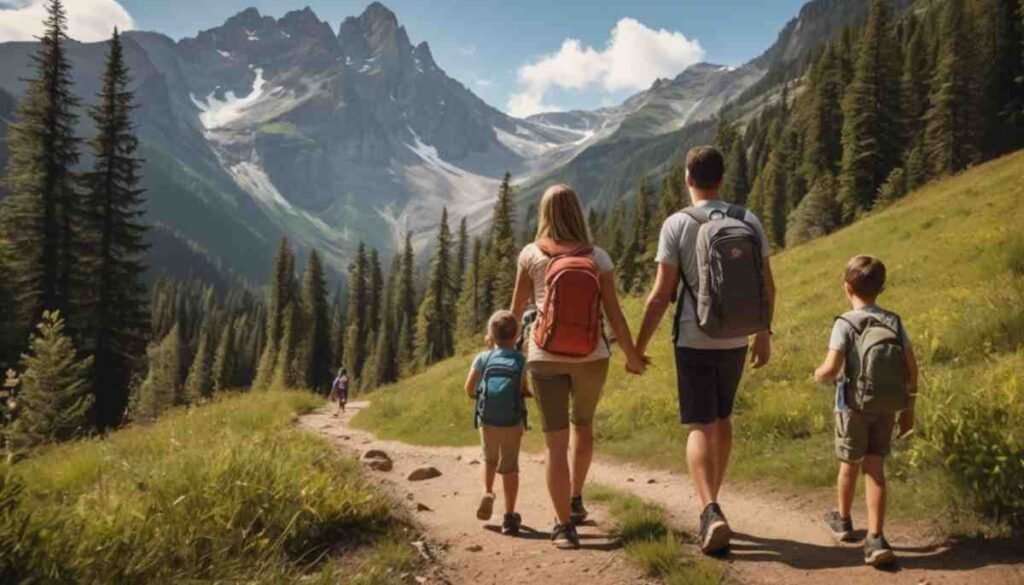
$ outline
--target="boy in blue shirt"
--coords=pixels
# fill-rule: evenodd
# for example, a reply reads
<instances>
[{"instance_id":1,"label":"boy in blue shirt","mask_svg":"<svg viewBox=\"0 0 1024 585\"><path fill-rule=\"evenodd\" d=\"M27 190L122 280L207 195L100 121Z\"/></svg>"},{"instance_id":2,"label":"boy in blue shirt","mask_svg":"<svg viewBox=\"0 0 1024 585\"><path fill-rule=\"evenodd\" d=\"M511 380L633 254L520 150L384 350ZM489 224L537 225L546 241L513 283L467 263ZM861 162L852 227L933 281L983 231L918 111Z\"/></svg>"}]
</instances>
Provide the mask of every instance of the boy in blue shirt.
<instances>
[{"instance_id":1,"label":"boy in blue shirt","mask_svg":"<svg viewBox=\"0 0 1024 585\"><path fill-rule=\"evenodd\" d=\"M477 355L468 374L465 384L466 395L476 402L475 424L480 430L484 458L483 477L485 490L477 510L477 519L489 520L492 514L495 497L493 489L496 474L502 475L505 505L502 533L508 535L518 535L522 520L515 508L519 485L519 469L518 462L522 436L526 425L525 397L530 395L526 387L525 358L515 349L519 331L519 324L514 314L508 311L499 311L490 316L486 341L490 349Z\"/></svg>"},{"instance_id":2,"label":"boy in blue shirt","mask_svg":"<svg viewBox=\"0 0 1024 585\"><path fill-rule=\"evenodd\" d=\"M846 267L844 289L853 309L835 321L826 358L813 374L818 382L836 380L835 427L835 451L841 463L837 481L838 507L825 515L826 524L836 538L842 541L852 537L853 527L850 513L855 493L858 471L862 468L865 476L868 529L864 545L865 563L875 566L893 562L895 556L883 533L886 498L884 461L889 452L894 428L898 423L900 437L907 436L913 428L918 369L915 355L909 338L899 316L878 306L875 301L885 287L886 266L877 258L861 255L850 260ZM865 412L850 408L850 372L859 372L858 337L864 330L858 331L856 323L879 322L893 332L903 349L903 368L907 400L905 408L898 412Z\"/></svg>"}]
</instances>

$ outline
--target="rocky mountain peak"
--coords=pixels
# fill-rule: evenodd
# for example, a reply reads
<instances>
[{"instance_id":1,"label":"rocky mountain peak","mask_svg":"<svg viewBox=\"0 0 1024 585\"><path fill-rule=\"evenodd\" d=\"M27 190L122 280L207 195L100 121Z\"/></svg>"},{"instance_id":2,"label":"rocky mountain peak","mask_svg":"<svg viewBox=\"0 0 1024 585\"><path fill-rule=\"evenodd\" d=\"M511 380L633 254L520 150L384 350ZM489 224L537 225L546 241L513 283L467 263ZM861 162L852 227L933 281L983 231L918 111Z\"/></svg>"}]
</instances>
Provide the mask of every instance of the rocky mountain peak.
<instances>
[{"instance_id":1,"label":"rocky mountain peak","mask_svg":"<svg viewBox=\"0 0 1024 585\"><path fill-rule=\"evenodd\" d=\"M358 59L381 58L385 61L399 61L401 57L411 53L412 46L405 28L399 25L396 14L379 2L373 2L359 17L349 17L344 20L339 28L338 39L346 55Z\"/></svg>"}]
</instances>

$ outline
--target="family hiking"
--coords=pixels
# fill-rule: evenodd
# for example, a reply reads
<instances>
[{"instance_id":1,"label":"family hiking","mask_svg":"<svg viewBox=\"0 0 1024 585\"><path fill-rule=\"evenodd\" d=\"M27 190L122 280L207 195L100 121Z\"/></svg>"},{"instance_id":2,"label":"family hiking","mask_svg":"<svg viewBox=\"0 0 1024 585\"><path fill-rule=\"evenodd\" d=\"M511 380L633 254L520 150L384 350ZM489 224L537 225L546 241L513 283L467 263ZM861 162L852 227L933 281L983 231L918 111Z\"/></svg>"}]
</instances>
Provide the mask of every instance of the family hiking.
<instances>
[{"instance_id":1,"label":"family hiking","mask_svg":"<svg viewBox=\"0 0 1024 585\"><path fill-rule=\"evenodd\" d=\"M672 329L680 423L689 428L685 451L688 469L701 503L699 545L706 555L727 552L732 532L719 496L727 471L733 439L732 417L736 395L745 367L760 368L770 363L772 344L772 322L776 293L771 267L769 243L759 219L748 210L718 198L725 170L722 153L711 147L697 147L686 155L686 184L693 204L669 217L662 225L656 255L657 269L638 334L634 339L617 297L613 260L606 251L592 244L579 196L566 184L549 187L540 201L536 239L521 250L510 310L497 311L487 323L486 350L474 358L465 383L465 392L475 403L475 426L479 428L484 458L483 491L476 514L479 520L490 520L496 503L494 480L501 475L504 510L502 534L518 535L523 521L517 510L520 444L528 424L529 398L544 435L546 446L546 482L555 518L551 539L558 549L575 549L581 545L576 527L588 518L582 494L594 453L594 421L609 369L612 340L622 349L628 373L643 376L650 361L645 353L667 311L674 306ZM824 362L813 373L817 381L835 381L835 452L838 459L837 506L823 517L826 527L840 541L854 538L851 511L859 473L865 475L868 524L864 544L864 561L871 565L887 564L896 558L883 533L887 497L884 464L893 436L905 436L913 430L917 369L912 344L899 316L877 304L887 279L885 265L877 258L860 254L848 262L841 282L852 310L835 319ZM348 380L343 369L334 384L334 398L343 410Z\"/></svg>"}]
</instances>

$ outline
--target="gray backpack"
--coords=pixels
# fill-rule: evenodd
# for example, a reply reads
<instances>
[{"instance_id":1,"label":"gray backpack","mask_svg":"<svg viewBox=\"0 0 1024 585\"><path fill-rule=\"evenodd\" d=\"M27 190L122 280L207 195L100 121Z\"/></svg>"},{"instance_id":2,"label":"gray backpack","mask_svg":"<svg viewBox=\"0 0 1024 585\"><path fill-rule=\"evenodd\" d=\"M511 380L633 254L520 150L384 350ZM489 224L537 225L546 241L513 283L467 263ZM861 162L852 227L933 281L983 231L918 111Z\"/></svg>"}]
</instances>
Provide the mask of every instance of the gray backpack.
<instances>
[{"instance_id":1,"label":"gray backpack","mask_svg":"<svg viewBox=\"0 0 1024 585\"><path fill-rule=\"evenodd\" d=\"M698 283L687 283L684 269L680 269L682 283L693 299L699 328L709 337L721 339L742 337L771 329L771 307L765 283L764 259L762 255L761 239L755 227L745 221L746 211L742 206L730 205L725 212L715 209L709 212L702 208L690 207L682 211L700 225L696 241L696 254L699 278ZM680 296L677 305L676 328L684 300Z\"/></svg>"},{"instance_id":2,"label":"gray backpack","mask_svg":"<svg viewBox=\"0 0 1024 585\"><path fill-rule=\"evenodd\" d=\"M900 326L898 317L890 314L876 315L861 311L851 311L837 318L846 322L854 330L854 342L847 350L845 369L847 404L855 410L873 414L893 413L905 409L908 403L908 392L906 378L905 350L899 330Z\"/></svg>"}]
</instances>

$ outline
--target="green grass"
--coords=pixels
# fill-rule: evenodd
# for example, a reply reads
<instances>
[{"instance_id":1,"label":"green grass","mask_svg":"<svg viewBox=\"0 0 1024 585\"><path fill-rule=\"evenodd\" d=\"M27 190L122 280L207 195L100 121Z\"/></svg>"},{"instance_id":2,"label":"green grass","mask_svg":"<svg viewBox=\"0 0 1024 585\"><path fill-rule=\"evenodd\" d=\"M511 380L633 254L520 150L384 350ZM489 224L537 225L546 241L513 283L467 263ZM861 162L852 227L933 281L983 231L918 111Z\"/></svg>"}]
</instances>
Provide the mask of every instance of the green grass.
<instances>
[{"instance_id":1,"label":"green grass","mask_svg":"<svg viewBox=\"0 0 1024 585\"><path fill-rule=\"evenodd\" d=\"M709 585L723 583L726 569L723 564L689 554L683 549L681 542L689 539L684 535L678 534L668 526L662 509L631 494L596 484L587 490L588 500L605 505L616 525L616 531L623 544L626 555L643 569L648 576L657 578L663 582L672 585Z\"/></svg>"},{"instance_id":2,"label":"green grass","mask_svg":"<svg viewBox=\"0 0 1024 585\"><path fill-rule=\"evenodd\" d=\"M294 426L295 416L323 405L322 399L304 392L256 392L228 397L208 406L172 412L154 424L116 432L108 437L50 448L8 467L0 489L0 543L6 554L0 562L0 581L15 582L28 577L54 583L202 581L272 583L308 578L316 582L388 583L386 567L409 567L415 560L415 550L399 541L408 521L395 515L393 502L365 482L357 463L336 453L326 440Z\"/></svg>"},{"instance_id":3,"label":"green grass","mask_svg":"<svg viewBox=\"0 0 1024 585\"><path fill-rule=\"evenodd\" d=\"M856 253L871 253L886 261L890 281L879 303L902 314L922 366L921 396L918 402L918 430L913 439L898 443L888 466L892 480L890 515L896 519L939 519L947 530L968 531L1009 523L1024 524L1024 380L1024 240L1019 227L1024 221L1024 152L991 162L957 177L931 185L829 237L785 251L772 258L779 294L772 363L765 369L747 373L738 396L732 476L792 490L826 492L833 485L836 467L832 441L832 387L813 384L810 373L824 356L833 318L847 309L841 287L841 274L847 260ZM650 352L654 365L643 378L627 376L617 356L595 421L600 453L655 466L682 469L685 430L678 422L668 318ZM471 358L467 353L375 393L372 406L357 417L355 422L388 438L423 444L467 445L478 441L470 423L471 406L460 390ZM634 332L642 317L643 298L628 298L623 305ZM538 446L540 433L533 432L528 445Z\"/></svg>"}]
</instances>

